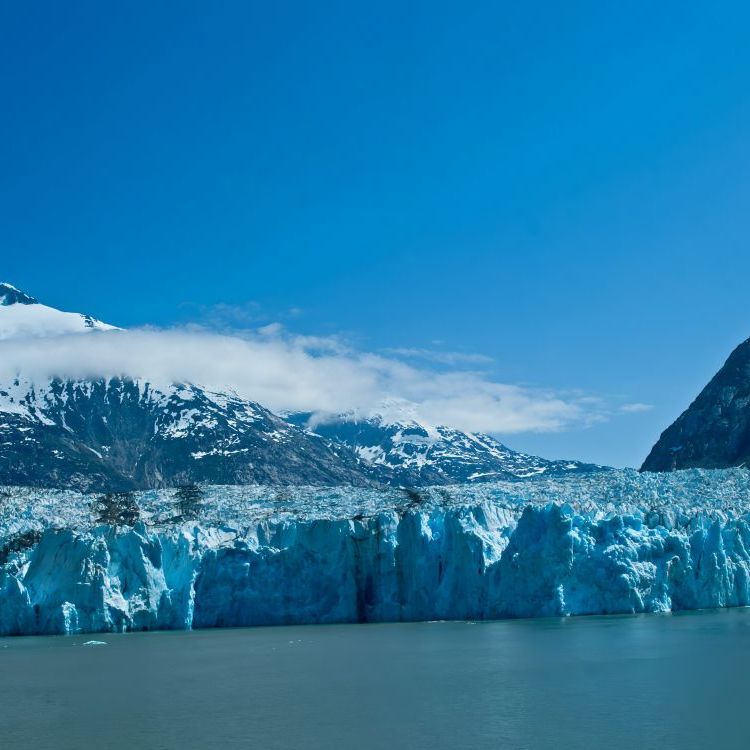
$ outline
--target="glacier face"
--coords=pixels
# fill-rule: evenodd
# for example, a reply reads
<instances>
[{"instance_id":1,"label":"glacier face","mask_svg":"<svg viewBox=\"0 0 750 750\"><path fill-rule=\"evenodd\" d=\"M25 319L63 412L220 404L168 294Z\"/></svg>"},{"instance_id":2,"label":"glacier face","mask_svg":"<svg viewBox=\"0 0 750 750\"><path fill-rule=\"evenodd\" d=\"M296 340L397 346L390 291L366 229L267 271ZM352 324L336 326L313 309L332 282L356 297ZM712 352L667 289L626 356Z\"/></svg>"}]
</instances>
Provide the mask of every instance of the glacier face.
<instances>
[{"instance_id":1,"label":"glacier face","mask_svg":"<svg viewBox=\"0 0 750 750\"><path fill-rule=\"evenodd\" d=\"M642 475L627 470L544 480L428 489L421 493L351 489L236 487L208 487L198 519L177 524L171 519L175 500L168 490L138 494L142 518L133 528L96 525L89 495L8 487L0 495L0 634L66 633L282 624L500 618L665 611L750 604L750 471L691 471L665 475Z\"/></svg>"}]
</instances>

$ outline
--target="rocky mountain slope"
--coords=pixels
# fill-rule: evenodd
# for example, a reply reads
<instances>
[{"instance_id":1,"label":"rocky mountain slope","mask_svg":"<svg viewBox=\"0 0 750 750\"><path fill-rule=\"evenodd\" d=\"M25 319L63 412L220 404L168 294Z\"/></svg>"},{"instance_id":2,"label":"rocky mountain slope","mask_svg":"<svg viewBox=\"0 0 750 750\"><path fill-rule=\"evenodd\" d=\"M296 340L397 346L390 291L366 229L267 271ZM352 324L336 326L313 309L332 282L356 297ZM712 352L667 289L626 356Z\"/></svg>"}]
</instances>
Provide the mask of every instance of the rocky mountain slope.
<instances>
[{"instance_id":1,"label":"rocky mountain slope","mask_svg":"<svg viewBox=\"0 0 750 750\"><path fill-rule=\"evenodd\" d=\"M263 407L230 393L215 393L191 384L175 384L159 387L144 381L119 378L88 381L52 380L40 385L17 378L10 386L0 384L0 483L8 484L95 489L120 489L173 486L190 482L217 484L348 484L364 486L375 483L352 451L339 451L320 438L287 423Z\"/></svg>"},{"instance_id":2,"label":"rocky mountain slope","mask_svg":"<svg viewBox=\"0 0 750 750\"><path fill-rule=\"evenodd\" d=\"M341 445L353 449L362 462L375 473L389 478L389 482L404 486L420 486L521 479L542 475L557 475L598 470L602 467L574 461L553 461L514 451L487 435L467 432L442 425L430 425L410 414L408 406L395 410L390 403L384 410L387 415L362 416L353 414L322 418L308 413L287 415L287 419L323 437L333 445Z\"/></svg>"},{"instance_id":3,"label":"rocky mountain slope","mask_svg":"<svg viewBox=\"0 0 750 750\"><path fill-rule=\"evenodd\" d=\"M746 465L750 460L750 338L736 348L722 367L683 414L662 434L643 464L642 471L668 471L685 468L724 468Z\"/></svg>"}]
</instances>

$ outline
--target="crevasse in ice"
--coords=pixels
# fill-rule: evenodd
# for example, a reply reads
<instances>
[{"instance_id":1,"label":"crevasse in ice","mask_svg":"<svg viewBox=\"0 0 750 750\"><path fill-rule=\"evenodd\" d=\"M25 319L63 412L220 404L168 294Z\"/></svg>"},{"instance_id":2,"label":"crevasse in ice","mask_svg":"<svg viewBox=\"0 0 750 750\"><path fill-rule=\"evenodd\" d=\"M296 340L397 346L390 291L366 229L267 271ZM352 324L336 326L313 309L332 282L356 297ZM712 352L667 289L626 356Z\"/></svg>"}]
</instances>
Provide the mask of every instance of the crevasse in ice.
<instances>
[{"instance_id":1,"label":"crevasse in ice","mask_svg":"<svg viewBox=\"0 0 750 750\"><path fill-rule=\"evenodd\" d=\"M66 633L280 624L501 618L665 611L750 604L750 471L689 471L649 476L628 470L554 479L430 489L418 493L334 488L208 487L199 517L186 523L174 521L174 496L167 490L138 495L143 519L130 529L97 525L91 510L91 497L70 492L8 488L0 496L0 634Z\"/></svg>"}]
</instances>

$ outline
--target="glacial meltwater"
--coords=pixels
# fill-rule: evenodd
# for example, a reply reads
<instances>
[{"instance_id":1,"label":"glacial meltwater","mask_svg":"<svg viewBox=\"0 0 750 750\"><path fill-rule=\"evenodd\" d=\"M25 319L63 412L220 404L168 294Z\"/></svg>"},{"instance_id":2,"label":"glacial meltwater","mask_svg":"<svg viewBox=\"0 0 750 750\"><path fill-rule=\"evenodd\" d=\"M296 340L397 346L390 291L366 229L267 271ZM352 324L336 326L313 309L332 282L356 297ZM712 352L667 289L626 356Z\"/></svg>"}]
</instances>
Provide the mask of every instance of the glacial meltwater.
<instances>
[{"instance_id":1,"label":"glacial meltwater","mask_svg":"<svg viewBox=\"0 0 750 750\"><path fill-rule=\"evenodd\" d=\"M66 636L0 638L0 747L66 750L234 748L283 749L480 748L607 748L746 748L750 734L750 608L683 613L472 622L310 626Z\"/></svg>"}]
</instances>

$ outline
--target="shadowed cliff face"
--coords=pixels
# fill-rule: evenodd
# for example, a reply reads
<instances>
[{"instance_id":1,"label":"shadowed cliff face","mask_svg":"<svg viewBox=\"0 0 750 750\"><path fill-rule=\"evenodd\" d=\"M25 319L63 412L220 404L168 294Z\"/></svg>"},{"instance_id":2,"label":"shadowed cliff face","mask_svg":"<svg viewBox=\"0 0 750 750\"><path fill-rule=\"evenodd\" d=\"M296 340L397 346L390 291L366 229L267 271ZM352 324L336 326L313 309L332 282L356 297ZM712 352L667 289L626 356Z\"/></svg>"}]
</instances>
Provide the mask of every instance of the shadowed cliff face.
<instances>
[{"instance_id":1,"label":"shadowed cliff face","mask_svg":"<svg viewBox=\"0 0 750 750\"><path fill-rule=\"evenodd\" d=\"M642 471L667 471L686 468L725 468L739 466L750 462L750 338L734 350L724 365L689 407L661 436L642 466Z\"/></svg>"}]
</instances>

